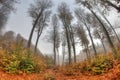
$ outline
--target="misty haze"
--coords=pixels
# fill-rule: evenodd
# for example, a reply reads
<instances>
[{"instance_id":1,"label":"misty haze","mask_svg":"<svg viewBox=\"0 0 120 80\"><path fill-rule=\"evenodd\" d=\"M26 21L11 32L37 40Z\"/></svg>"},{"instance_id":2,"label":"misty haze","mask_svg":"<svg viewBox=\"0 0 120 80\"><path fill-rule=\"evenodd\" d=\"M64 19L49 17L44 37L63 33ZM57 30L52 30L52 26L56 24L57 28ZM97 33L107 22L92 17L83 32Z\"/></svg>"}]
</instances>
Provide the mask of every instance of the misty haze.
<instances>
[{"instance_id":1,"label":"misty haze","mask_svg":"<svg viewBox=\"0 0 120 80\"><path fill-rule=\"evenodd\" d=\"M119 24L120 18L120 0L0 0L0 80L120 80L120 22Z\"/></svg>"}]
</instances>

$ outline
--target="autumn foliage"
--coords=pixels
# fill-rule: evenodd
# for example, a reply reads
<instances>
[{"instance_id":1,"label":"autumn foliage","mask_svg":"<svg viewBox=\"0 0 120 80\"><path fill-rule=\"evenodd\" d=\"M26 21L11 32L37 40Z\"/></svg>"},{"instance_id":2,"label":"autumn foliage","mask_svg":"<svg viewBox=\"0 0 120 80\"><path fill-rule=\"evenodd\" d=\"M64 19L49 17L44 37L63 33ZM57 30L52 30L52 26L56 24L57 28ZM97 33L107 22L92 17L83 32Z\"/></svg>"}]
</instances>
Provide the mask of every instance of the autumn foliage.
<instances>
[{"instance_id":1,"label":"autumn foliage","mask_svg":"<svg viewBox=\"0 0 120 80\"><path fill-rule=\"evenodd\" d=\"M35 56L31 50L24 48L23 49L22 43L13 42L9 42L9 44L7 41L3 41L2 43L1 41L0 56L0 69L6 71L4 72L13 73L21 74L24 73L30 73L39 72L45 69L46 67L45 60L43 60L43 58L38 55L39 56Z\"/></svg>"}]
</instances>

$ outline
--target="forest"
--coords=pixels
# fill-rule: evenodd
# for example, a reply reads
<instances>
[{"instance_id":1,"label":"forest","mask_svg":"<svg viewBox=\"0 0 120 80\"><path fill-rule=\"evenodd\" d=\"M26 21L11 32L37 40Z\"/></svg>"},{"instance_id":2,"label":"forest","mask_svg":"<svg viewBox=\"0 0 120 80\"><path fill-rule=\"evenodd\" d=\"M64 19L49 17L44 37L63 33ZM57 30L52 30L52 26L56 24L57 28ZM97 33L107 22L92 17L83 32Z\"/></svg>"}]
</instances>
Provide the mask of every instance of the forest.
<instances>
[{"instance_id":1,"label":"forest","mask_svg":"<svg viewBox=\"0 0 120 80\"><path fill-rule=\"evenodd\" d=\"M0 80L120 80L120 22L119 24L120 16L120 0L65 0L67 1L61 0L60 1L54 0L0 0ZM21 9L24 9L24 6L21 6L23 1L29 2L27 10L27 15L31 20L31 22L23 22L32 26L31 27L27 26L19 27L19 24L15 30L9 30L8 25L11 15L16 15L15 13L20 9L15 6L20 5ZM22 29L23 31L28 28L30 28L24 32L30 36L25 37L22 33L17 32L17 30ZM41 44L51 44L46 47ZM17 19L20 24L24 21ZM47 50L44 52L39 46ZM11 20L17 25L17 21L16 23L12 18ZM24 5L28 4L24 2ZM24 19L26 18L20 17ZM71 2L74 1L74 3ZM48 52L50 53L44 53ZM73 3L71 4L68 3Z\"/></svg>"}]
</instances>

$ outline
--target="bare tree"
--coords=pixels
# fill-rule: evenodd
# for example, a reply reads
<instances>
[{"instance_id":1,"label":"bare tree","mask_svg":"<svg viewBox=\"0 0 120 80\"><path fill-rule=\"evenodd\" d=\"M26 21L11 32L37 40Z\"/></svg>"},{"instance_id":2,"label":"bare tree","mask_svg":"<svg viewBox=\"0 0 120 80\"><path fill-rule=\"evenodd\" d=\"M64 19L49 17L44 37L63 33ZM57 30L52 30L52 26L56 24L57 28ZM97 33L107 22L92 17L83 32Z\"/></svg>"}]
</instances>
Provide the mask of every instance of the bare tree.
<instances>
[{"instance_id":1,"label":"bare tree","mask_svg":"<svg viewBox=\"0 0 120 80\"><path fill-rule=\"evenodd\" d=\"M42 15L44 12L46 10L50 8L51 8L52 4L53 3L49 0L36 0L35 4L31 4L31 8L30 6L29 13L30 15L33 19L33 26L29 37L28 44L28 48L30 48L31 44L31 42L33 34L34 31L36 26L40 20L42 16Z\"/></svg>"},{"instance_id":2,"label":"bare tree","mask_svg":"<svg viewBox=\"0 0 120 80\"><path fill-rule=\"evenodd\" d=\"M39 39L45 27L48 26L49 18L51 13L52 12L48 10L44 12L43 13L37 25L36 24L37 36L34 52L36 53L37 49L37 44L38 46Z\"/></svg>"},{"instance_id":3,"label":"bare tree","mask_svg":"<svg viewBox=\"0 0 120 80\"><path fill-rule=\"evenodd\" d=\"M63 24L66 36L68 48L69 56L69 63L70 65L72 61L71 60L71 48L70 35L70 31L71 21L73 17L72 16L67 4L63 2L64 3L61 3L58 7L58 13L59 17L61 20Z\"/></svg>"}]
</instances>

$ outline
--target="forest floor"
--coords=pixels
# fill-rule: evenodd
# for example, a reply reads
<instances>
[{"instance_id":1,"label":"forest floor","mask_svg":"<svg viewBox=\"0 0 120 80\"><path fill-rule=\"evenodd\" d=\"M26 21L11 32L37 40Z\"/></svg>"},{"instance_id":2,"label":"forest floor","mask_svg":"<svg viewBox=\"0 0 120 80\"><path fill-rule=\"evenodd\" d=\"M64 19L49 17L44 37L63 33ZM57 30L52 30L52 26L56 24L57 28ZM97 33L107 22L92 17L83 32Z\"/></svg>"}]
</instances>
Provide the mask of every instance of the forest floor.
<instances>
[{"instance_id":1,"label":"forest floor","mask_svg":"<svg viewBox=\"0 0 120 80\"><path fill-rule=\"evenodd\" d=\"M10 74L3 71L0 71L0 80L48 80L46 79L45 79L45 75L50 76L50 75L54 76L55 79L47 79L50 80L120 80L120 65L117 65L116 68L110 69L107 73L99 75L94 76L92 75L86 75L82 73L78 72L80 73L76 72L75 71L73 75L67 75L63 74L63 72L59 70L47 69L44 71L40 73L26 74L24 73L20 75L21 74L18 75L14 74Z\"/></svg>"}]
</instances>

